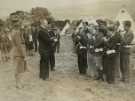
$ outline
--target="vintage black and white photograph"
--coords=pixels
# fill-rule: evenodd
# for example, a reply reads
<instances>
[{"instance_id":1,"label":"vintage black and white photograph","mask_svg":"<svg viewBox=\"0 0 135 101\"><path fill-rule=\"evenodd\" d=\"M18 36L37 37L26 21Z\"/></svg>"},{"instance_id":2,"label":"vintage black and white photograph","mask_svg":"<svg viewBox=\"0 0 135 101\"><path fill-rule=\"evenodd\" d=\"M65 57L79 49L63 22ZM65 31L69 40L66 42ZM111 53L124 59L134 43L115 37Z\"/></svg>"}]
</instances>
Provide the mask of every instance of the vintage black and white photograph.
<instances>
[{"instance_id":1,"label":"vintage black and white photograph","mask_svg":"<svg viewBox=\"0 0 135 101\"><path fill-rule=\"evenodd\" d=\"M135 0L0 0L0 101L135 101Z\"/></svg>"}]
</instances>

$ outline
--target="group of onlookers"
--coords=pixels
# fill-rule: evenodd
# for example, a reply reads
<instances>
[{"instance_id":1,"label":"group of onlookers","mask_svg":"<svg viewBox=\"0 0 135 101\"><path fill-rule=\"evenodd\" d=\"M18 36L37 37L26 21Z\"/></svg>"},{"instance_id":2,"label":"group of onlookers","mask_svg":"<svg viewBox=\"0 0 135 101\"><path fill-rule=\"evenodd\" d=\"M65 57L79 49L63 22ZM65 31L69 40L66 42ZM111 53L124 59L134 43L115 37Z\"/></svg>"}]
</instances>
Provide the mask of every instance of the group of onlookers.
<instances>
[{"instance_id":1,"label":"group of onlookers","mask_svg":"<svg viewBox=\"0 0 135 101\"><path fill-rule=\"evenodd\" d=\"M12 48L11 37L10 36L9 29L5 28L1 28L0 26L0 61L1 63L8 62L10 59L10 54L9 54Z\"/></svg>"}]
</instances>

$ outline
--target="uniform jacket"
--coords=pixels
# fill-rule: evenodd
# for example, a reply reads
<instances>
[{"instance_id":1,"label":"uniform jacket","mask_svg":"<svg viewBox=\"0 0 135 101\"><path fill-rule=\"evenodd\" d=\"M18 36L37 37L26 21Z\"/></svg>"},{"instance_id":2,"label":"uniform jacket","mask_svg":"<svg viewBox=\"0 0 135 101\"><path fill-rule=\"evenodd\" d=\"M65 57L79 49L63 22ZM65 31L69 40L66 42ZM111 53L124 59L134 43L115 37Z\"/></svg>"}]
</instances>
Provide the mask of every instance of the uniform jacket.
<instances>
[{"instance_id":1,"label":"uniform jacket","mask_svg":"<svg viewBox=\"0 0 135 101\"><path fill-rule=\"evenodd\" d=\"M103 48L104 40L103 41L104 34L102 33L97 33L95 37L94 47L97 48Z\"/></svg>"},{"instance_id":2,"label":"uniform jacket","mask_svg":"<svg viewBox=\"0 0 135 101\"><path fill-rule=\"evenodd\" d=\"M51 37L49 35L49 31L46 29L41 28L38 34L39 48L39 52L42 53L49 53L53 51L53 48L52 43L54 42L52 38L51 40Z\"/></svg>"},{"instance_id":3,"label":"uniform jacket","mask_svg":"<svg viewBox=\"0 0 135 101\"><path fill-rule=\"evenodd\" d=\"M127 45L131 44L132 40L133 42L134 36L134 35L132 31L128 31L128 32L121 33L123 34L122 37L121 44L123 45Z\"/></svg>"},{"instance_id":4,"label":"uniform jacket","mask_svg":"<svg viewBox=\"0 0 135 101\"><path fill-rule=\"evenodd\" d=\"M121 37L120 33L116 32L113 33L115 34L111 36L108 41L104 43L104 49L105 51L110 50L115 50L117 52L121 51L120 50Z\"/></svg>"},{"instance_id":5,"label":"uniform jacket","mask_svg":"<svg viewBox=\"0 0 135 101\"><path fill-rule=\"evenodd\" d=\"M18 30L13 30L12 33L12 38L14 50L14 56L17 57L25 57L26 53L24 49L25 46L24 45L22 41L21 34L22 33Z\"/></svg>"},{"instance_id":6,"label":"uniform jacket","mask_svg":"<svg viewBox=\"0 0 135 101\"><path fill-rule=\"evenodd\" d=\"M121 42L121 52L123 52L129 54L130 54L130 49L132 48L128 47L125 47L131 44L134 38L134 35L132 31L129 31L127 32L122 33L121 37L122 35Z\"/></svg>"}]
</instances>

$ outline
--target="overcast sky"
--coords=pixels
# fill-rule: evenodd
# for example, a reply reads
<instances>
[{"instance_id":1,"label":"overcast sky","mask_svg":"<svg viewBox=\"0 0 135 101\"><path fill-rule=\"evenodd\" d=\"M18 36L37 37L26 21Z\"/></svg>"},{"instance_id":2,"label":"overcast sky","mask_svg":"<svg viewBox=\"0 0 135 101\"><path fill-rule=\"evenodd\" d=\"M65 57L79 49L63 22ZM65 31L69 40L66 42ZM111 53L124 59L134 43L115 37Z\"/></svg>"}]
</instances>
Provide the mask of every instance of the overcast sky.
<instances>
[{"instance_id":1,"label":"overcast sky","mask_svg":"<svg viewBox=\"0 0 135 101\"><path fill-rule=\"evenodd\" d=\"M28 11L33 7L40 6L48 8L51 12L54 17L57 18L69 18L73 19L78 18L85 16L91 16L89 15L98 16L108 16L112 14L117 12L122 6L122 5L126 4L126 6L128 6L132 4L132 2L130 2L135 0L0 0L0 17L4 17L8 15L10 13L16 10L24 10Z\"/></svg>"}]
</instances>

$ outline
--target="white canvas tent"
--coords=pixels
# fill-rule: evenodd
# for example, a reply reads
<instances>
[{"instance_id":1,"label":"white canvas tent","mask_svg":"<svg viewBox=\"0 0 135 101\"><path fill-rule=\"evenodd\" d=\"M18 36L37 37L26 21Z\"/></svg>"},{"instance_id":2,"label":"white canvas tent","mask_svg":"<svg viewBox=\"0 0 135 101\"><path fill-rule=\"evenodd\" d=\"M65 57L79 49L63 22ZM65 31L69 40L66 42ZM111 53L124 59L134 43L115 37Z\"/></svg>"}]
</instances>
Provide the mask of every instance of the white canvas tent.
<instances>
[{"instance_id":1,"label":"white canvas tent","mask_svg":"<svg viewBox=\"0 0 135 101\"><path fill-rule=\"evenodd\" d=\"M82 26L83 28L83 22L88 22L88 24L92 24L97 25L96 18L95 18L92 16L88 17L86 17L82 18L82 21L80 23L77 27L75 31L77 33Z\"/></svg>"},{"instance_id":2,"label":"white canvas tent","mask_svg":"<svg viewBox=\"0 0 135 101\"><path fill-rule=\"evenodd\" d=\"M75 31L76 34L82 26L83 28L83 22L81 21L79 25L77 27Z\"/></svg>"},{"instance_id":3,"label":"white canvas tent","mask_svg":"<svg viewBox=\"0 0 135 101\"><path fill-rule=\"evenodd\" d=\"M60 35L65 35L67 31L70 27L70 24L67 22L64 27L60 33Z\"/></svg>"},{"instance_id":4,"label":"white canvas tent","mask_svg":"<svg viewBox=\"0 0 135 101\"><path fill-rule=\"evenodd\" d=\"M132 23L132 28L131 28L134 33L134 37L135 35L135 25L134 21L131 16L126 9L124 9L124 8L120 10L116 18L116 20L120 22L120 29L123 30L123 22L127 20L131 21ZM135 43L135 38L133 42Z\"/></svg>"}]
</instances>

